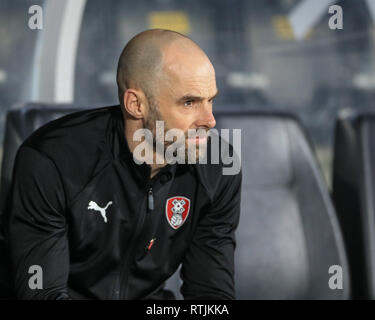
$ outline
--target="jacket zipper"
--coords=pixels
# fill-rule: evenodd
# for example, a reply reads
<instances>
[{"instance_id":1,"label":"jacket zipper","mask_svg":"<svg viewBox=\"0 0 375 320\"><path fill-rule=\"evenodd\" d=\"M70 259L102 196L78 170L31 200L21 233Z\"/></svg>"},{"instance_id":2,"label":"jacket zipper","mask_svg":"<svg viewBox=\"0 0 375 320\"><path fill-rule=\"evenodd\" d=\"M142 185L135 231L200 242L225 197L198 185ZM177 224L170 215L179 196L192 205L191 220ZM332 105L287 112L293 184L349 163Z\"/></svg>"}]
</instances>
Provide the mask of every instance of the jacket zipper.
<instances>
[{"instance_id":1,"label":"jacket zipper","mask_svg":"<svg viewBox=\"0 0 375 320\"><path fill-rule=\"evenodd\" d=\"M154 210L154 197L152 187L151 185L148 189L146 202L147 210L143 210L144 206L142 205L141 215L137 222L136 231L131 241L130 246L128 253L124 259L124 261L121 265L123 268L120 269L119 275L119 279L118 288L116 291L117 299L121 299L122 295L125 300L127 296L128 286L127 282L129 274L129 270L130 265L128 265L129 258L133 255L135 249L134 246L135 241L138 239L141 232L143 228L145 217L148 211ZM125 274L121 277L121 270L125 270ZM126 287L123 289L122 283ZM124 290L125 292L122 294Z\"/></svg>"},{"instance_id":2,"label":"jacket zipper","mask_svg":"<svg viewBox=\"0 0 375 320\"><path fill-rule=\"evenodd\" d=\"M151 186L148 192L148 210L150 211L154 210L154 199L152 187Z\"/></svg>"}]
</instances>

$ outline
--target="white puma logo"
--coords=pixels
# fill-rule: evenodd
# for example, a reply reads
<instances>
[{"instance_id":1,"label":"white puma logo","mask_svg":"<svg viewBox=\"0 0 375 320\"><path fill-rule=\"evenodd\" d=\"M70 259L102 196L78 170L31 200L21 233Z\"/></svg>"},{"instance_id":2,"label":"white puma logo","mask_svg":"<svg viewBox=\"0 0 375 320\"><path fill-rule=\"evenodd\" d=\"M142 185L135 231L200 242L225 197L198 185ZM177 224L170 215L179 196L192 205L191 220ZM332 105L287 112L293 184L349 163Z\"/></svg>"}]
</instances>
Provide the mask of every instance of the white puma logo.
<instances>
[{"instance_id":1,"label":"white puma logo","mask_svg":"<svg viewBox=\"0 0 375 320\"><path fill-rule=\"evenodd\" d=\"M108 207L112 204L112 201L108 202L108 204L103 208L97 205L97 203L93 201L90 201L88 207L89 211L90 209L94 210L99 211L104 220L105 223L107 223L106 211Z\"/></svg>"}]
</instances>

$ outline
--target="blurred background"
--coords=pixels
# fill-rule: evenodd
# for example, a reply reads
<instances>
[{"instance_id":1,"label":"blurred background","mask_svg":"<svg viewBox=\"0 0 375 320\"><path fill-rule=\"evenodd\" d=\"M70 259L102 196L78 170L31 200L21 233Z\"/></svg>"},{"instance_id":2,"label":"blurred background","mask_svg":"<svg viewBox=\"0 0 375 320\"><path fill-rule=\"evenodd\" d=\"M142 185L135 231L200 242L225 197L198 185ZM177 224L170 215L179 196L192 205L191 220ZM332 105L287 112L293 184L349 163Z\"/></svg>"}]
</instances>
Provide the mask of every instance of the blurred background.
<instances>
[{"instance_id":1,"label":"blurred background","mask_svg":"<svg viewBox=\"0 0 375 320\"><path fill-rule=\"evenodd\" d=\"M292 111L300 117L311 137L326 179L330 186L334 121L338 113L350 108L367 109L373 106L375 97L374 39L375 0L190 0L106 0L64 0L0 0L0 141L3 141L4 124L6 112L12 107L32 101L45 102L64 102L96 107L118 103L115 76L118 58L126 42L137 33L150 28L165 28L175 30L189 36L205 50L216 69L217 83L220 93L215 103L215 109L271 109ZM328 13L329 5L339 4L343 10L343 29L330 30L328 23L332 15ZM43 29L30 29L28 24L31 16L28 9L33 5L39 5L43 10Z\"/></svg>"}]
</instances>

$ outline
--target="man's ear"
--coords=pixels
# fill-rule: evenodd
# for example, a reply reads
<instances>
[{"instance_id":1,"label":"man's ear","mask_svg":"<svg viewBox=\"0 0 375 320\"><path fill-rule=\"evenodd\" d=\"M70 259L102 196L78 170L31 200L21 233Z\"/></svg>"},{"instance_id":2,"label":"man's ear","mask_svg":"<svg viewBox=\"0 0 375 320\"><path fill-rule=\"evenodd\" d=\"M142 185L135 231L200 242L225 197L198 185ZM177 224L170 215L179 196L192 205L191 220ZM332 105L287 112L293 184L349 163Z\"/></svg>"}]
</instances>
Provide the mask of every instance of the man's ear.
<instances>
[{"instance_id":1,"label":"man's ear","mask_svg":"<svg viewBox=\"0 0 375 320\"><path fill-rule=\"evenodd\" d=\"M133 117L137 119L141 119L144 118L145 114L144 95L141 91L134 89L127 89L124 94L123 97L123 101L124 107L127 113Z\"/></svg>"}]
</instances>

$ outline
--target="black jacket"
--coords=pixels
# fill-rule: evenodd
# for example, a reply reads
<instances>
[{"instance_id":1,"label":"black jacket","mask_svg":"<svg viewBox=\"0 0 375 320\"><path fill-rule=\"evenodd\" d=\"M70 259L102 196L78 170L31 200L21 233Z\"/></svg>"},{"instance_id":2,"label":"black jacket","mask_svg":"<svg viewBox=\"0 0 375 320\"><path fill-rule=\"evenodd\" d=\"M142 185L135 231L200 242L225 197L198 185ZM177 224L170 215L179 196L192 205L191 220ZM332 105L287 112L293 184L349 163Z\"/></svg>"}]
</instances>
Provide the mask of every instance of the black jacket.
<instances>
[{"instance_id":1,"label":"black jacket","mask_svg":"<svg viewBox=\"0 0 375 320\"><path fill-rule=\"evenodd\" d=\"M138 165L134 162L125 138L123 121L120 105L75 113L49 123L32 134L23 144L19 150L16 158L11 195L8 205L8 232L11 257L11 265L17 297L23 299L139 299L156 298L166 279L173 274L181 263L182 293L185 299L234 299L234 257L235 241L234 232L239 222L241 174L226 176L222 174L222 165L168 165L150 180L150 167L146 164ZM41 266L43 273L43 289L30 289L29 281L34 272L28 268L34 265ZM179 221L172 217L172 206L180 213Z\"/></svg>"}]
</instances>

